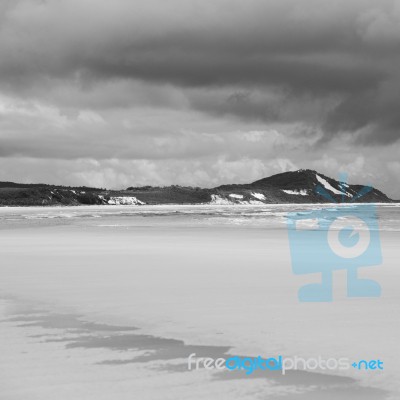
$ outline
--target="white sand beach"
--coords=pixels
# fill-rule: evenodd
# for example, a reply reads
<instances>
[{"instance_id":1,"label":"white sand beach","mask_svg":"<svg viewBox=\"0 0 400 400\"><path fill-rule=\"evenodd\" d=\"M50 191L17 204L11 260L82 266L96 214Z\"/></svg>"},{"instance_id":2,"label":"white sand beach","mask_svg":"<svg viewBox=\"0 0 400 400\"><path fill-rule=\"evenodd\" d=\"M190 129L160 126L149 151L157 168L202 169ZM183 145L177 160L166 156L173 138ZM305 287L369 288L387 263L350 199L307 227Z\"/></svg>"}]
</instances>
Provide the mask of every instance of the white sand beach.
<instances>
[{"instance_id":1,"label":"white sand beach","mask_svg":"<svg viewBox=\"0 0 400 400\"><path fill-rule=\"evenodd\" d=\"M382 288L382 297L351 299L346 297L346 274L341 272L334 273L334 301L330 303L298 303L297 290L303 284L319 280L318 276L296 276L292 272L284 214L293 209L302 209L302 205L268 206L99 206L56 208L0 208L0 382L0 398L5 400L102 399L224 399L334 399L339 398L398 399L400 395L400 369L398 365L400 326L400 271L398 267L400 235L400 208L396 205L379 206L383 265L361 269L359 275L378 281ZM193 350L220 353L229 347L229 354L254 356L347 357L353 359L382 359L385 366L384 371L330 371L328 383L318 375L294 376L287 380L224 378L212 371L186 371L186 358ZM147 362L139 362L140 357L148 357Z\"/></svg>"}]
</instances>

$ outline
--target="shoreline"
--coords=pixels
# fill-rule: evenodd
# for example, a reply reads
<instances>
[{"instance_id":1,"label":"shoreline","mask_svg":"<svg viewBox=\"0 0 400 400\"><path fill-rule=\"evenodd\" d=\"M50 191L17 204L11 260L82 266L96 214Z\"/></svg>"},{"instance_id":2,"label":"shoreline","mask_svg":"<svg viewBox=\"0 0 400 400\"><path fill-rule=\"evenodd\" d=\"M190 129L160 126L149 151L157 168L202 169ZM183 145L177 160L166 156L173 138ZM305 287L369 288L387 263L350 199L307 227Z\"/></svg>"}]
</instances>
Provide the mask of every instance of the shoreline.
<instances>
[{"instance_id":1,"label":"shoreline","mask_svg":"<svg viewBox=\"0 0 400 400\"><path fill-rule=\"evenodd\" d=\"M354 202L332 203L325 202L321 203L275 203L253 204L240 204L236 203L230 204L200 203L183 203L150 204L124 205L120 204L116 205L100 204L93 205L93 204L88 205L84 204L76 205L50 205L14 206L0 205L0 210L5 209L35 209L33 208L42 209L53 209L84 208L96 207L107 208L127 208L131 207L135 208L150 207L166 207L170 206L179 207L207 207L205 206L214 207L253 207L257 208L269 206L333 206L356 205L365 205L370 204L384 206L384 205L391 206L400 206L400 202Z\"/></svg>"}]
</instances>

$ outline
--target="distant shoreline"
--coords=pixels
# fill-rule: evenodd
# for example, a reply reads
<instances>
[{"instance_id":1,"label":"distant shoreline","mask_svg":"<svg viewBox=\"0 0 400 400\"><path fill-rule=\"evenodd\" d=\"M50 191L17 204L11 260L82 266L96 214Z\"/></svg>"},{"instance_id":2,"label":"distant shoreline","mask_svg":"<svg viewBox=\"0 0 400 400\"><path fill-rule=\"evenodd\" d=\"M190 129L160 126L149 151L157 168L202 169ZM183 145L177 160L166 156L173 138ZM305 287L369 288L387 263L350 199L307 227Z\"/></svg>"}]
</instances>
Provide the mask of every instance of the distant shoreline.
<instances>
[{"instance_id":1,"label":"distant shoreline","mask_svg":"<svg viewBox=\"0 0 400 400\"><path fill-rule=\"evenodd\" d=\"M5 209L20 209L25 208L29 209L38 208L42 209L49 208L88 208L92 207L113 208L122 208L133 207L137 208L146 207L244 207L252 207L259 208L269 206L305 206L309 207L316 206L324 206L328 207L335 206L353 206L369 204L383 206L400 206L400 201L394 201L392 202L378 202L370 203L366 202L344 203L326 203L328 202L320 203L275 203L253 204L221 204L199 203L193 204L189 203L185 204L174 203L162 204L126 205L120 204L93 204L65 205L56 204L54 205L20 205L22 206L14 205L9 206L7 205L0 205L0 210Z\"/></svg>"}]
</instances>

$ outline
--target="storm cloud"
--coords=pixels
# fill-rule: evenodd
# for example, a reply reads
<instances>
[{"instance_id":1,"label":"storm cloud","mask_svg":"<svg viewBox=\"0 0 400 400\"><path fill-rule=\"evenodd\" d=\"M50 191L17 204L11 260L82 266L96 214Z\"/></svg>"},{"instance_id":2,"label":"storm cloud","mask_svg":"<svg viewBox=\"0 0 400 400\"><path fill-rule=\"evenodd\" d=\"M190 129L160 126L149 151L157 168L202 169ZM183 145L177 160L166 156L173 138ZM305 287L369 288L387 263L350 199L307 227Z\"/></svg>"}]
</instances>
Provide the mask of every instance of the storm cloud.
<instances>
[{"instance_id":1,"label":"storm cloud","mask_svg":"<svg viewBox=\"0 0 400 400\"><path fill-rule=\"evenodd\" d=\"M16 0L2 2L0 6L0 156L4 166L17 160L38 166L37 173L29 179L52 178L43 174L43 161L58 159L67 171L75 160L83 160L80 165L104 165L115 170L114 178L95 179L104 187L138 183L137 173L129 172L128 163L154 163L154 168L170 172L148 175L149 183L214 184L228 178L216 167L234 162L259 166L236 173L229 178L243 181L294 167L313 167L329 174L348 168L359 179L370 178L373 183L397 180L400 120L398 109L400 102L400 3L393 0L358 0L346 1L296 0L250 1L220 0L210 2L187 0L158 1L116 0L110 2L91 0ZM89 184L93 176L82 171L79 183ZM400 196L400 191L387 183L392 195ZM186 169L185 178L178 175L184 164ZM22 178L22 170L15 178Z\"/></svg>"}]
</instances>

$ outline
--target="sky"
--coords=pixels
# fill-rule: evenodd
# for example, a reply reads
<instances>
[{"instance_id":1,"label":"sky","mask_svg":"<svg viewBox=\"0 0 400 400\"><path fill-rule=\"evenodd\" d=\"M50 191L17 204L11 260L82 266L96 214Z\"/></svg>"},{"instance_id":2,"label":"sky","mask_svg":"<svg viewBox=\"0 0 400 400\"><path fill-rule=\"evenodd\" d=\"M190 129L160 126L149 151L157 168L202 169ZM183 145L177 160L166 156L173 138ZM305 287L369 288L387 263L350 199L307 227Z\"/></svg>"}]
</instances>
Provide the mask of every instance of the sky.
<instances>
[{"instance_id":1,"label":"sky","mask_svg":"<svg viewBox=\"0 0 400 400\"><path fill-rule=\"evenodd\" d=\"M314 169L335 179L342 171L348 174L350 183L370 184L400 200L400 0L215 0L0 0L0 180L118 188L143 185L183 185L211 187L226 183L247 183L276 173L303 168Z\"/></svg>"}]
</instances>

